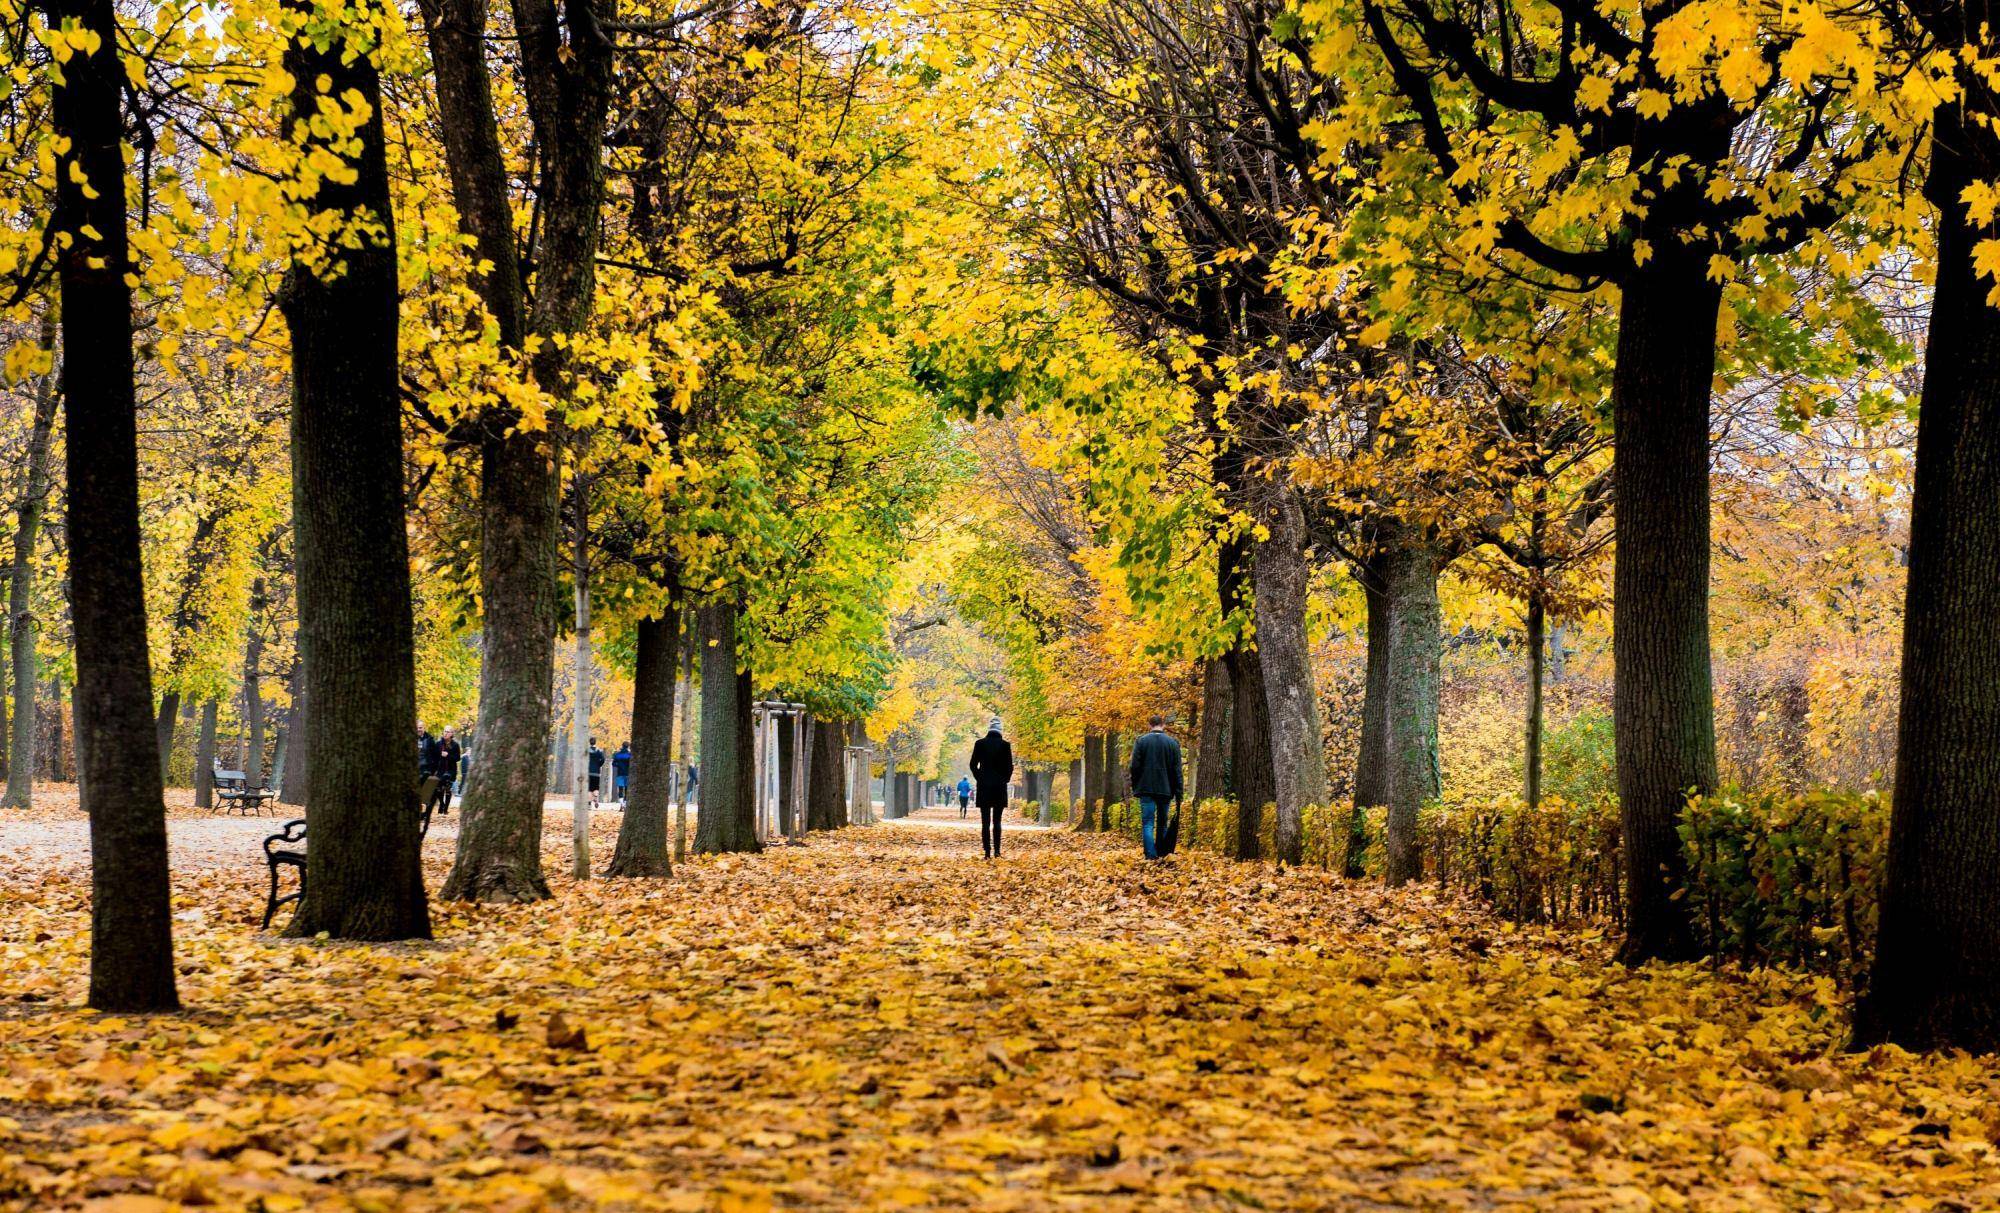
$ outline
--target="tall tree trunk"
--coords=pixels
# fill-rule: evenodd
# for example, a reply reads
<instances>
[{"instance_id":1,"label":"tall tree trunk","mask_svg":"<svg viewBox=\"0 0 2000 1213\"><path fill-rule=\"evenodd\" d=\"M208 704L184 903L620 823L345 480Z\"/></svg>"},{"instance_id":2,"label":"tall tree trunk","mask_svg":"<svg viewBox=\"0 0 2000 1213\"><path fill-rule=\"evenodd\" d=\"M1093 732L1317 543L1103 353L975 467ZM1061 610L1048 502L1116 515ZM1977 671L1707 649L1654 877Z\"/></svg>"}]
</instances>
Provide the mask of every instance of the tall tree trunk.
<instances>
[{"instance_id":1,"label":"tall tree trunk","mask_svg":"<svg viewBox=\"0 0 2000 1213\"><path fill-rule=\"evenodd\" d=\"M1105 745L1103 737L1097 733L1085 732L1084 739L1082 811L1076 822L1077 828L1085 832L1095 831L1098 827L1098 808L1102 800Z\"/></svg>"},{"instance_id":2,"label":"tall tree trunk","mask_svg":"<svg viewBox=\"0 0 2000 1213\"><path fill-rule=\"evenodd\" d=\"M672 746L676 702L675 653L679 624L677 612L670 604L660 615L639 620L636 629L636 654L632 719L632 755L628 798L607 877L662 877L672 875L669 857L668 814L673 782Z\"/></svg>"},{"instance_id":3,"label":"tall tree trunk","mask_svg":"<svg viewBox=\"0 0 2000 1213\"><path fill-rule=\"evenodd\" d=\"M1525 638L1528 660L1528 698L1525 723L1524 768L1526 802L1531 810L1540 806L1542 792L1542 747L1544 723L1544 681L1545 609L1539 590L1530 593L1526 611Z\"/></svg>"},{"instance_id":4,"label":"tall tree trunk","mask_svg":"<svg viewBox=\"0 0 2000 1213\"><path fill-rule=\"evenodd\" d=\"M194 802L197 808L208 809L213 807L214 771L218 716L218 702L211 698L202 703L194 764Z\"/></svg>"},{"instance_id":5,"label":"tall tree trunk","mask_svg":"<svg viewBox=\"0 0 2000 1213\"><path fill-rule=\"evenodd\" d=\"M1709 417L1720 287L1707 279L1706 260L1682 253L1658 255L1624 284L1612 392L1615 433L1614 712L1622 833L1627 879L1627 934L1619 956L1628 963L1687 959L1699 953L1685 900L1686 868L1677 829L1688 792L1707 793L1716 785L1716 762L1708 614L1710 552Z\"/></svg>"},{"instance_id":6,"label":"tall tree trunk","mask_svg":"<svg viewBox=\"0 0 2000 1213\"><path fill-rule=\"evenodd\" d=\"M481 424L481 593L484 610L478 753L467 779L456 858L441 895L454 900L525 901L549 896L539 853L548 765L544 759L552 727L554 630L557 616L558 484L555 457L546 435L515 427L516 417L503 411ZM485 50L488 16L487 0L424 0L424 10L455 208L486 269L474 283L497 329L503 353L522 349L528 330L527 303ZM571 225L574 217L550 213L550 221ZM538 55L547 42L537 34Z\"/></svg>"},{"instance_id":7,"label":"tall tree trunk","mask_svg":"<svg viewBox=\"0 0 2000 1213\"><path fill-rule=\"evenodd\" d=\"M1381 556L1388 620L1388 659L1384 677L1384 747L1388 812L1385 833L1385 875L1392 885L1420 878L1422 863L1417 831L1421 808L1439 795L1438 734L1441 617L1438 594L1438 562L1435 550L1414 533L1401 530L1397 542Z\"/></svg>"},{"instance_id":8,"label":"tall tree trunk","mask_svg":"<svg viewBox=\"0 0 2000 1213\"><path fill-rule=\"evenodd\" d=\"M1954 103L1938 110L1927 195L1938 211L1938 255L1917 440L1902 667L1898 751L1880 928L1871 982L1857 1012L1855 1035L1861 1045L1891 1041L1913 1049L1959 1048L1978 1053L2000 1052L2000 840L2000 553L2000 319L1974 266L1974 248L1990 234L1969 224L1961 198L1968 185L2000 174L2000 140Z\"/></svg>"},{"instance_id":9,"label":"tall tree trunk","mask_svg":"<svg viewBox=\"0 0 2000 1213\"><path fill-rule=\"evenodd\" d=\"M572 794L572 876L582 882L590 877L590 826L592 811L592 792L590 786L590 713L594 691L592 684L593 665L588 528L588 480L579 469L573 481L571 568L574 590L574 629L571 749L573 773ZM606 793L614 773L607 767L598 776Z\"/></svg>"},{"instance_id":10,"label":"tall tree trunk","mask_svg":"<svg viewBox=\"0 0 2000 1213\"><path fill-rule=\"evenodd\" d=\"M1305 520L1296 494L1288 485L1273 485L1262 517L1270 537L1259 544L1254 563L1256 638L1264 675L1272 749L1276 812L1275 849L1278 862L1296 864L1303 860L1303 823L1307 807L1324 804L1326 797L1326 767L1309 639L1305 621L1308 580Z\"/></svg>"},{"instance_id":11,"label":"tall tree trunk","mask_svg":"<svg viewBox=\"0 0 2000 1213\"><path fill-rule=\"evenodd\" d=\"M832 830L848 825L844 795L844 747L848 729L845 722L834 720L815 720L811 732L811 753L808 765L806 824L807 830Z\"/></svg>"},{"instance_id":12,"label":"tall tree trunk","mask_svg":"<svg viewBox=\"0 0 2000 1213\"><path fill-rule=\"evenodd\" d=\"M167 842L151 685L140 531L132 311L121 96L127 83L112 0L49 0L50 27L68 24L98 40L95 48L71 53L51 94L53 128L68 147L55 168L57 222L68 243L55 254L62 308L61 348L74 353L63 365L68 538L80 753L80 796L90 822L92 877L91 1007L116 1011L174 1010L178 1005L172 949Z\"/></svg>"},{"instance_id":13,"label":"tall tree trunk","mask_svg":"<svg viewBox=\"0 0 2000 1213\"><path fill-rule=\"evenodd\" d=\"M680 792L675 806L673 853L674 863L685 863L688 843L687 818L688 806L698 788L690 776L696 748L691 716L695 696L694 655L701 646L699 621L691 618L686 621L684 637L680 641L680 699L678 736L680 753Z\"/></svg>"},{"instance_id":14,"label":"tall tree trunk","mask_svg":"<svg viewBox=\"0 0 2000 1213\"><path fill-rule=\"evenodd\" d=\"M1082 756L1071 759L1069 767L1069 819L1073 825L1079 822L1084 809L1085 799L1085 764Z\"/></svg>"},{"instance_id":15,"label":"tall tree trunk","mask_svg":"<svg viewBox=\"0 0 2000 1213\"><path fill-rule=\"evenodd\" d=\"M1125 758L1119 732L1113 730L1103 736L1103 752L1101 773L1099 827L1108 830L1114 826L1113 807L1124 805L1126 798L1121 792L1126 781Z\"/></svg>"},{"instance_id":16,"label":"tall tree trunk","mask_svg":"<svg viewBox=\"0 0 2000 1213\"><path fill-rule=\"evenodd\" d=\"M1231 693L1227 663L1222 657L1213 657L1204 662L1203 693L1197 745L1193 799L1197 803L1227 795L1227 770L1226 751Z\"/></svg>"},{"instance_id":17,"label":"tall tree trunk","mask_svg":"<svg viewBox=\"0 0 2000 1213\"><path fill-rule=\"evenodd\" d=\"M1276 798L1269 715L1261 653L1247 634L1224 653L1233 700L1231 708L1230 766L1238 808L1235 854L1240 860L1260 857L1262 810ZM1225 617L1238 617L1248 626L1249 587L1253 553L1248 540L1239 534L1223 540L1217 561L1218 604Z\"/></svg>"},{"instance_id":18,"label":"tall tree trunk","mask_svg":"<svg viewBox=\"0 0 2000 1213\"><path fill-rule=\"evenodd\" d=\"M284 782L293 732L293 723L289 708L277 727L274 745L270 783L274 790L281 788Z\"/></svg>"},{"instance_id":19,"label":"tall tree trunk","mask_svg":"<svg viewBox=\"0 0 2000 1213\"><path fill-rule=\"evenodd\" d=\"M737 602L727 599L701 608L705 641L702 663L702 798L697 821L696 851L700 853L753 852L761 850L755 823L752 694L749 672L737 670Z\"/></svg>"},{"instance_id":20,"label":"tall tree trunk","mask_svg":"<svg viewBox=\"0 0 2000 1213\"><path fill-rule=\"evenodd\" d=\"M242 693L246 743L244 759L245 787L262 788L264 780L265 716L261 685L261 660L263 644L262 619L266 600L263 579L252 581L250 621L245 647Z\"/></svg>"},{"instance_id":21,"label":"tall tree trunk","mask_svg":"<svg viewBox=\"0 0 2000 1213\"><path fill-rule=\"evenodd\" d=\"M312 710L302 746L313 753L305 804L309 836L303 893L287 935L373 940L430 938L431 928L421 865L418 790L403 764L416 725L412 601L406 533L398 328L397 255L392 235L330 250L338 270L324 275L309 264L295 264L284 305L293 350L292 464L300 673ZM285 56L295 114L315 114L323 92L364 98L369 114L351 151L352 181L323 180L308 207L346 223L368 220L393 233L379 73L369 52L383 14L376 4L345 9L343 38L296 35ZM262 607L252 613L252 658L246 663L252 739L249 786L261 784L262 702L257 687ZM340 140L315 134L311 144L339 153ZM317 13L310 0L287 0L295 12Z\"/></svg>"},{"instance_id":22,"label":"tall tree trunk","mask_svg":"<svg viewBox=\"0 0 2000 1213\"><path fill-rule=\"evenodd\" d=\"M59 371L52 369L38 385L28 446L26 480L18 511L10 572L8 610L12 667L12 714L5 795L0 804L20 808L30 808L36 768L37 708L37 622L33 608L33 577L41 523L50 486L49 468L51 439L56 408L60 400ZM44 348L56 348L52 309L44 314L41 329Z\"/></svg>"}]
</instances>

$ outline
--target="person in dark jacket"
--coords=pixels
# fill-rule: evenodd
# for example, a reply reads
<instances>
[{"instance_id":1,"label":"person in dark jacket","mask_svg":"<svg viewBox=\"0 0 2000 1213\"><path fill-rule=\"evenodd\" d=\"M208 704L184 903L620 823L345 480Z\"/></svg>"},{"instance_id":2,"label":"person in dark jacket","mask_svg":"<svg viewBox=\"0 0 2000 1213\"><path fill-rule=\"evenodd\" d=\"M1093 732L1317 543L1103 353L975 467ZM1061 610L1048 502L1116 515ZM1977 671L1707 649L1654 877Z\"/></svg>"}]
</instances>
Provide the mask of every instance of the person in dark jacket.
<instances>
[{"instance_id":1,"label":"person in dark jacket","mask_svg":"<svg viewBox=\"0 0 2000 1213\"><path fill-rule=\"evenodd\" d=\"M462 750L454 728L448 726L432 745L429 772L437 781L426 809L427 813L434 809L441 815L448 814L455 784L459 773Z\"/></svg>"},{"instance_id":2,"label":"person in dark jacket","mask_svg":"<svg viewBox=\"0 0 2000 1213\"><path fill-rule=\"evenodd\" d=\"M1131 792L1139 799L1142 809L1142 837L1145 859L1159 860L1158 831L1165 826L1169 804L1178 805L1183 795L1183 771L1181 751L1177 741L1166 732L1164 717L1156 715L1151 718L1151 730L1140 736L1134 744L1129 770Z\"/></svg>"},{"instance_id":3,"label":"person in dark jacket","mask_svg":"<svg viewBox=\"0 0 2000 1213\"><path fill-rule=\"evenodd\" d=\"M982 851L987 858L998 858L1000 851L1001 820L1007 804L1009 786L1013 772L1013 757L1010 743L1001 735L1001 721L996 718L989 723L989 732L974 743L969 766L976 786L976 803L981 815Z\"/></svg>"},{"instance_id":4,"label":"person in dark jacket","mask_svg":"<svg viewBox=\"0 0 2000 1213\"><path fill-rule=\"evenodd\" d=\"M631 757L630 742L625 742L611 757L614 791L617 800L623 805L628 796Z\"/></svg>"},{"instance_id":5,"label":"person in dark jacket","mask_svg":"<svg viewBox=\"0 0 2000 1213\"><path fill-rule=\"evenodd\" d=\"M605 753L596 743L594 737L589 739L587 753L588 791L591 806L595 808L599 804L603 773L606 757Z\"/></svg>"}]
</instances>

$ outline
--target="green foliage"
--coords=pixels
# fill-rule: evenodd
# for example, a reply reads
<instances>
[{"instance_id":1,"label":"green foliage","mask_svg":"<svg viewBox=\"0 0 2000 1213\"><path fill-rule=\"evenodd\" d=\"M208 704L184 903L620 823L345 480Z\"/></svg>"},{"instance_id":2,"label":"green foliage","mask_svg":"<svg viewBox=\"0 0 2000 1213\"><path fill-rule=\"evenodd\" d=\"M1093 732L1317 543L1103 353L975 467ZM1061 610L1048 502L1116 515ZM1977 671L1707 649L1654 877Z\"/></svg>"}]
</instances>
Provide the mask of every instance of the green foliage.
<instances>
[{"instance_id":1,"label":"green foliage","mask_svg":"<svg viewBox=\"0 0 2000 1213\"><path fill-rule=\"evenodd\" d=\"M1576 804L1588 803L1616 794L1616 780L1613 717L1608 710L1587 707L1565 722L1544 732L1543 787L1547 795Z\"/></svg>"},{"instance_id":2,"label":"green foliage","mask_svg":"<svg viewBox=\"0 0 2000 1213\"><path fill-rule=\"evenodd\" d=\"M1431 805L1419 817L1419 839L1427 875L1445 884L1471 890L1511 921L1564 923L1621 917L1620 889L1622 874L1617 803L1602 793L1584 802L1549 796L1534 810L1516 796ZM1370 856L1384 852L1371 837ZM1380 825L1371 821L1371 836Z\"/></svg>"},{"instance_id":3,"label":"green foliage","mask_svg":"<svg viewBox=\"0 0 2000 1213\"><path fill-rule=\"evenodd\" d=\"M1734 790L1692 799L1679 829L1690 866L1689 893L1697 929L1716 953L1749 965L1775 964L1826 972L1851 983L1866 974L1876 928L1889 813L1887 801L1874 792L1750 793Z\"/></svg>"}]
</instances>

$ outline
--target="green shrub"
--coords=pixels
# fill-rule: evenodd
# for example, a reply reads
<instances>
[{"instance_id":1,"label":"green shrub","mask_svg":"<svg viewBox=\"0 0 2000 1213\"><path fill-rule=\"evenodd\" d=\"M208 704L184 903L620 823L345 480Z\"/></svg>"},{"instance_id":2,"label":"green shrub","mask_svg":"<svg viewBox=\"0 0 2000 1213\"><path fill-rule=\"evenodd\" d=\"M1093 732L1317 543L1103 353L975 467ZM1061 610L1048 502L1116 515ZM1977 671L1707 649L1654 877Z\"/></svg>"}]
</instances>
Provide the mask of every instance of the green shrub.
<instances>
[{"instance_id":1,"label":"green shrub","mask_svg":"<svg viewBox=\"0 0 2000 1213\"><path fill-rule=\"evenodd\" d=\"M1543 787L1544 795L1574 804L1586 804L1617 795L1613 719L1609 712L1592 706L1545 732L1543 752Z\"/></svg>"},{"instance_id":2,"label":"green shrub","mask_svg":"<svg viewBox=\"0 0 2000 1213\"><path fill-rule=\"evenodd\" d=\"M1879 794L1819 791L1796 794L1732 790L1691 800L1679 828L1690 871L1688 894L1697 932L1714 953L1749 964L1774 964L1826 972L1852 983L1867 971L1879 910L1879 887L1887 839L1888 805Z\"/></svg>"}]
</instances>

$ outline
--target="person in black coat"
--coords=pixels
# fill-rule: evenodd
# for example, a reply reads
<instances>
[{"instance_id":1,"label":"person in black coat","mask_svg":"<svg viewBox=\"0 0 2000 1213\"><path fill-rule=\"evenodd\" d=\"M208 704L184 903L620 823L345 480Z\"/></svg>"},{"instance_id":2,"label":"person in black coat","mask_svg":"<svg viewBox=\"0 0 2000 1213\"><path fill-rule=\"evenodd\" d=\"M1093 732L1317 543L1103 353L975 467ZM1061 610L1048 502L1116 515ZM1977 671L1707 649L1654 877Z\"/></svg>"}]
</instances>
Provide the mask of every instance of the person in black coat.
<instances>
[{"instance_id":1,"label":"person in black coat","mask_svg":"<svg viewBox=\"0 0 2000 1213\"><path fill-rule=\"evenodd\" d=\"M975 800L981 816L982 851L987 858L997 858L1000 852L1001 819L1008 802L1008 792L1013 770L1013 757L1010 743L1001 735L1001 721L996 718L989 723L989 732L973 745L970 768L976 787Z\"/></svg>"}]
</instances>

